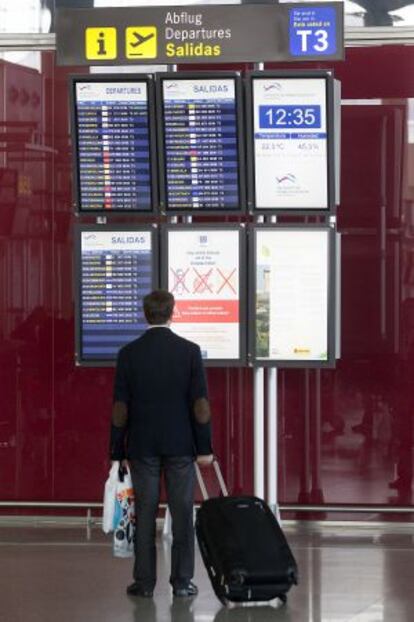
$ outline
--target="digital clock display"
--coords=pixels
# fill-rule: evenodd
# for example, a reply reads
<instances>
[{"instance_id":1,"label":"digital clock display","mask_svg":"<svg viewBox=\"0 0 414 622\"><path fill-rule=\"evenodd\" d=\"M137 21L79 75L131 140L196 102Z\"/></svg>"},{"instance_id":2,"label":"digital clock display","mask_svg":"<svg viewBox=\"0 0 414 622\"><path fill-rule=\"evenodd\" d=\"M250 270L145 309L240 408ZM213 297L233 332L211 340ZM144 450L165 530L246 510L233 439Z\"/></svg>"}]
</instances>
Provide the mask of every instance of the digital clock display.
<instances>
[{"instance_id":1,"label":"digital clock display","mask_svg":"<svg viewBox=\"0 0 414 622\"><path fill-rule=\"evenodd\" d=\"M328 116L327 111L328 93L327 78L322 74L309 77L279 76L276 72L265 76L254 75L252 81L253 153L254 194L253 201L255 209L311 210L326 210L328 206Z\"/></svg>"},{"instance_id":2,"label":"digital clock display","mask_svg":"<svg viewBox=\"0 0 414 622\"><path fill-rule=\"evenodd\" d=\"M280 106L276 105L261 105L259 108L259 125L261 129L278 128L320 129L321 125L321 106L287 105Z\"/></svg>"}]
</instances>

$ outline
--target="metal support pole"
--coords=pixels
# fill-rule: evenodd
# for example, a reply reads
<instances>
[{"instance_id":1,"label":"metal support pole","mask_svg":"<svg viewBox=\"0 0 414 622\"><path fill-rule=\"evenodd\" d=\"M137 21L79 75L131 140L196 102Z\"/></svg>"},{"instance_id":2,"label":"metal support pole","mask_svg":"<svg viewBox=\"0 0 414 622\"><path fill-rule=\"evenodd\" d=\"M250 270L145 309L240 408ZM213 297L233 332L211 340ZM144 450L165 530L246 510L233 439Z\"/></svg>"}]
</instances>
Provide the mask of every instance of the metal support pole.
<instances>
[{"instance_id":1,"label":"metal support pole","mask_svg":"<svg viewBox=\"0 0 414 622\"><path fill-rule=\"evenodd\" d=\"M310 484L311 462L311 434L310 411L310 370L305 368L304 375L304 389L305 401L304 414L303 437L303 458L300 475L300 487L298 497L298 504L305 504L310 502Z\"/></svg>"},{"instance_id":2,"label":"metal support pole","mask_svg":"<svg viewBox=\"0 0 414 622\"><path fill-rule=\"evenodd\" d=\"M314 436L313 443L313 459L312 480L311 499L314 504L323 504L324 500L321 478L321 406L321 369L315 369L315 415L313 429Z\"/></svg>"},{"instance_id":3,"label":"metal support pole","mask_svg":"<svg viewBox=\"0 0 414 622\"><path fill-rule=\"evenodd\" d=\"M90 508L88 508L87 511L86 517L87 537L87 542L91 540L93 521L92 516L92 512Z\"/></svg>"},{"instance_id":4,"label":"metal support pole","mask_svg":"<svg viewBox=\"0 0 414 622\"><path fill-rule=\"evenodd\" d=\"M278 457L278 403L277 399L278 391L278 372L277 368L269 368L267 382L267 420L268 424L267 429L267 500L270 507L280 521L280 515L278 507Z\"/></svg>"},{"instance_id":5,"label":"metal support pole","mask_svg":"<svg viewBox=\"0 0 414 622\"><path fill-rule=\"evenodd\" d=\"M267 378L267 473L267 500L271 509L280 521L280 514L277 503L278 501L278 431L277 427L278 419L278 382L277 368L269 368ZM270 216L270 223L277 223L277 216Z\"/></svg>"},{"instance_id":6,"label":"metal support pole","mask_svg":"<svg viewBox=\"0 0 414 622\"><path fill-rule=\"evenodd\" d=\"M264 487L264 368L256 368L254 372L254 494L260 498L264 498L265 494Z\"/></svg>"},{"instance_id":7,"label":"metal support pole","mask_svg":"<svg viewBox=\"0 0 414 622\"><path fill-rule=\"evenodd\" d=\"M265 495L264 445L265 441L264 436L264 368L255 368L254 373L254 494L258 497L263 499ZM262 71L264 68L264 63L255 63L254 69ZM257 222L264 222L264 217L258 215Z\"/></svg>"}]
</instances>

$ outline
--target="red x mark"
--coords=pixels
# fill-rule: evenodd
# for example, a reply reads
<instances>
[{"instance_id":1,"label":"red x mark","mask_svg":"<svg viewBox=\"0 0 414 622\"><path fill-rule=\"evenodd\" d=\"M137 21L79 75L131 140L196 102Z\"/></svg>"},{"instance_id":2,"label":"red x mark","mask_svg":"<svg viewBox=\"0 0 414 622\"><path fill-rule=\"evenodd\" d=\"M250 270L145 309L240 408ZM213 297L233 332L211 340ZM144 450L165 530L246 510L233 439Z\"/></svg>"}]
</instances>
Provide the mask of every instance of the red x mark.
<instances>
[{"instance_id":1,"label":"red x mark","mask_svg":"<svg viewBox=\"0 0 414 622\"><path fill-rule=\"evenodd\" d=\"M198 293L196 292L204 291L207 289L212 293L214 292L208 283L208 279L211 275L212 269L210 269L207 273L203 275L198 272L194 267L194 271L199 279L199 281L195 287L193 293ZM203 287L204 285L204 289L200 289Z\"/></svg>"},{"instance_id":2,"label":"red x mark","mask_svg":"<svg viewBox=\"0 0 414 622\"><path fill-rule=\"evenodd\" d=\"M177 291L181 287L186 291L189 293L189 290L186 285L185 280L187 275L189 271L189 269L188 268L185 272L179 269L175 270L171 268L171 272L173 273L174 277L174 285L172 291L172 293Z\"/></svg>"},{"instance_id":3,"label":"red x mark","mask_svg":"<svg viewBox=\"0 0 414 622\"><path fill-rule=\"evenodd\" d=\"M218 289L217 294L218 294L223 290L225 286L228 286L236 295L236 290L230 282L230 280L236 271L236 268L226 277L218 267L217 269L218 273L219 273L223 280L223 282L220 288Z\"/></svg>"}]
</instances>

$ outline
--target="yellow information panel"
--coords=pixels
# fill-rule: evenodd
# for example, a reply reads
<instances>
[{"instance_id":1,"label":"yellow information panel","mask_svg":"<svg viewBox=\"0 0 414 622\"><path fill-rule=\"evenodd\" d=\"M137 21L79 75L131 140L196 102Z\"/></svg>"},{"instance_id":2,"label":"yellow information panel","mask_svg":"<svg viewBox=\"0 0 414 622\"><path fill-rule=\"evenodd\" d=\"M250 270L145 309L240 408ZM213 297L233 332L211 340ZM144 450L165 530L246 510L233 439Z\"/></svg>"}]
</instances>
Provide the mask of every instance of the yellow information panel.
<instances>
[{"instance_id":1,"label":"yellow information panel","mask_svg":"<svg viewBox=\"0 0 414 622\"><path fill-rule=\"evenodd\" d=\"M85 44L86 58L89 60L113 60L117 58L117 29L112 27L107 27L103 28L86 28L85 33Z\"/></svg>"}]
</instances>

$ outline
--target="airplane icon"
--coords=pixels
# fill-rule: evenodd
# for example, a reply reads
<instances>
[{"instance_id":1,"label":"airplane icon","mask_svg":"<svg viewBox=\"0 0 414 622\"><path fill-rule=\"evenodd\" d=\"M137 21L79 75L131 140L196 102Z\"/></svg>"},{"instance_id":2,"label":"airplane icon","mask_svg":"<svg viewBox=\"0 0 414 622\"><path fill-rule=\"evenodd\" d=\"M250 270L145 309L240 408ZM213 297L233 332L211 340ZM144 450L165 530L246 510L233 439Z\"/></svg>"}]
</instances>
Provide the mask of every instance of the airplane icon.
<instances>
[{"instance_id":1,"label":"airplane icon","mask_svg":"<svg viewBox=\"0 0 414 622\"><path fill-rule=\"evenodd\" d=\"M157 58L157 28L154 26L131 26L126 29L126 57L129 58L139 57L144 58Z\"/></svg>"},{"instance_id":2,"label":"airplane icon","mask_svg":"<svg viewBox=\"0 0 414 622\"><path fill-rule=\"evenodd\" d=\"M134 33L133 31L133 35L136 39L137 40L134 42L129 44L130 46L131 47L136 48L151 39L155 36L155 33L150 33L150 34L146 36L142 36L140 33L135 31Z\"/></svg>"}]
</instances>

